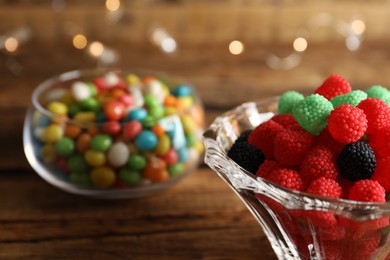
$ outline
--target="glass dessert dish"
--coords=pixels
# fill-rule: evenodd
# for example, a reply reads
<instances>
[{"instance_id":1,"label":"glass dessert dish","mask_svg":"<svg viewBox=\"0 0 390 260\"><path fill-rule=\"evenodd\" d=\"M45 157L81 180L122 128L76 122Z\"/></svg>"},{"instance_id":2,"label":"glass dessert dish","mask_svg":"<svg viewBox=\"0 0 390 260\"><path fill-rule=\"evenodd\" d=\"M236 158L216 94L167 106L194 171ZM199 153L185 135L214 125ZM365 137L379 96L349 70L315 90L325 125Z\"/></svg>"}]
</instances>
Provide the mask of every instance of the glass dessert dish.
<instances>
[{"instance_id":1,"label":"glass dessert dish","mask_svg":"<svg viewBox=\"0 0 390 260\"><path fill-rule=\"evenodd\" d=\"M56 187L68 192L89 197L112 199L142 197L166 189L185 177L197 167L202 153L203 144L201 140L204 127L203 107L194 87L181 79L159 72L143 70L113 70L93 69L67 72L44 81L33 92L32 101L25 118L23 135L24 151L31 166L43 179Z\"/></svg>"},{"instance_id":2,"label":"glass dessert dish","mask_svg":"<svg viewBox=\"0 0 390 260\"><path fill-rule=\"evenodd\" d=\"M335 199L292 190L256 176L242 168L227 156L227 152L240 134L246 130L254 128L261 123L269 119L276 113L279 98L275 97L255 102L245 103L219 116L203 134L205 146L205 161L232 189L241 199L263 229L278 259L390 259L390 229L389 225L390 203L360 202L342 199Z\"/></svg>"}]
</instances>

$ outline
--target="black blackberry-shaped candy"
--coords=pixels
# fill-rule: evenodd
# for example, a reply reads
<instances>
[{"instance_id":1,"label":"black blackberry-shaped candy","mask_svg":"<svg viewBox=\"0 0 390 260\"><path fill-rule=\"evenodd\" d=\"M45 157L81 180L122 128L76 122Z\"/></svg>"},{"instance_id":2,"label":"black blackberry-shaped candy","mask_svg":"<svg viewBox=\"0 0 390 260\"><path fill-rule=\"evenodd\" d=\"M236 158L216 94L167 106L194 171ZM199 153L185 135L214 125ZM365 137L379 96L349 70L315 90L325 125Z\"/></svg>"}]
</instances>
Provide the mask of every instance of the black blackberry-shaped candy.
<instances>
[{"instance_id":1,"label":"black blackberry-shaped candy","mask_svg":"<svg viewBox=\"0 0 390 260\"><path fill-rule=\"evenodd\" d=\"M235 142L231 148L228 152L228 156L243 168L250 172L254 174L256 174L258 167L263 163L265 159L264 155L262 151L251 145L246 142Z\"/></svg>"},{"instance_id":2,"label":"black blackberry-shaped candy","mask_svg":"<svg viewBox=\"0 0 390 260\"><path fill-rule=\"evenodd\" d=\"M235 142L247 142L248 137L252 131L253 130L245 130L245 132L244 130L236 140Z\"/></svg>"},{"instance_id":3,"label":"black blackberry-shaped candy","mask_svg":"<svg viewBox=\"0 0 390 260\"><path fill-rule=\"evenodd\" d=\"M372 149L369 144L363 141L357 141L357 142L346 145L341 152L338 157L336 163L342 178L347 179L354 181L371 178L376 167L376 160L375 155Z\"/></svg>"}]
</instances>

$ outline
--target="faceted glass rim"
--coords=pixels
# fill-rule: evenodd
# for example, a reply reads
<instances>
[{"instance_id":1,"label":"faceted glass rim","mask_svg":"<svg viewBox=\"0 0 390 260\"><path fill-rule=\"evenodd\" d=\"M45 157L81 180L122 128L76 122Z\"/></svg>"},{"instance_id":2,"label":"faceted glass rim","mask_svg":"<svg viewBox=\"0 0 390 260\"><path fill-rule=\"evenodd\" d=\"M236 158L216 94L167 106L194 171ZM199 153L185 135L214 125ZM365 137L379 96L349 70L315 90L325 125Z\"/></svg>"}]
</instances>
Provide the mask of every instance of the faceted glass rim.
<instances>
[{"instance_id":1,"label":"faceted glass rim","mask_svg":"<svg viewBox=\"0 0 390 260\"><path fill-rule=\"evenodd\" d=\"M227 156L227 150L242 131L253 127L266 120L263 118L270 118L277 112L277 103L280 97L271 97L257 101L244 103L228 111L217 117L204 133L203 138L205 145L205 163L211 167L217 174L227 182L229 186L239 193L241 191L250 191L264 195L284 205L287 209L296 210L315 210L326 211L358 221L362 221L390 216L390 202L363 202L341 199L331 198L299 191L289 189L252 174L241 167Z\"/></svg>"}]
</instances>

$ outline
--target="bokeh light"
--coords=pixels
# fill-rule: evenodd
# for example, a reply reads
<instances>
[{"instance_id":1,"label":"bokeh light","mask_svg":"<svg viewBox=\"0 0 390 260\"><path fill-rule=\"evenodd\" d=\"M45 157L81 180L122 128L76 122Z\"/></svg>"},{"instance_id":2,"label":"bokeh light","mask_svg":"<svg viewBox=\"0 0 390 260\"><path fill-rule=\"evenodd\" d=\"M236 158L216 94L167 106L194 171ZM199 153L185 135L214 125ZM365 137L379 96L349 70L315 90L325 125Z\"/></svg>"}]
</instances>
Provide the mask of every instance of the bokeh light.
<instances>
[{"instance_id":1,"label":"bokeh light","mask_svg":"<svg viewBox=\"0 0 390 260\"><path fill-rule=\"evenodd\" d=\"M19 45L19 43L17 39L13 37L9 37L5 40L4 45L5 50L11 53L16 51L18 49Z\"/></svg>"},{"instance_id":2,"label":"bokeh light","mask_svg":"<svg viewBox=\"0 0 390 260\"><path fill-rule=\"evenodd\" d=\"M230 53L234 55L238 55L242 53L244 50L244 46L242 42L237 40L232 41L229 45L229 49Z\"/></svg>"},{"instance_id":3,"label":"bokeh light","mask_svg":"<svg viewBox=\"0 0 390 260\"><path fill-rule=\"evenodd\" d=\"M87 45L88 42L86 37L82 34L78 34L74 36L72 42L73 42L73 46L78 49L84 49Z\"/></svg>"},{"instance_id":4,"label":"bokeh light","mask_svg":"<svg viewBox=\"0 0 390 260\"><path fill-rule=\"evenodd\" d=\"M361 20L358 19L354 20L351 24L351 28L354 33L359 34L363 34L366 28L366 24Z\"/></svg>"},{"instance_id":5,"label":"bokeh light","mask_svg":"<svg viewBox=\"0 0 390 260\"><path fill-rule=\"evenodd\" d=\"M110 11L117 11L120 7L120 1L118 0L106 0L106 4L105 2L106 8Z\"/></svg>"},{"instance_id":6,"label":"bokeh light","mask_svg":"<svg viewBox=\"0 0 390 260\"><path fill-rule=\"evenodd\" d=\"M95 41L96 42L92 42L89 46L89 50L88 48L90 54L95 57L99 57L103 54L104 50L104 47L102 43Z\"/></svg>"},{"instance_id":7,"label":"bokeh light","mask_svg":"<svg viewBox=\"0 0 390 260\"><path fill-rule=\"evenodd\" d=\"M294 50L298 52L302 52L306 50L308 45L307 40L301 37L299 37L294 40L293 45Z\"/></svg>"}]
</instances>

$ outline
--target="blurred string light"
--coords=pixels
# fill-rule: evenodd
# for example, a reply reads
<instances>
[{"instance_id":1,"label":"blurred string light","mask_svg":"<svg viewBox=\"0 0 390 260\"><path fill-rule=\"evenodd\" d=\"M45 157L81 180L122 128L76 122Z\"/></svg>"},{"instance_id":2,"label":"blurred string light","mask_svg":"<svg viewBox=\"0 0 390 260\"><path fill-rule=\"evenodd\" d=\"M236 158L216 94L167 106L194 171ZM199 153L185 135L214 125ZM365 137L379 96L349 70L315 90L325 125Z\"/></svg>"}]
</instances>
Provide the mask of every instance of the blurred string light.
<instances>
[{"instance_id":1,"label":"blurred string light","mask_svg":"<svg viewBox=\"0 0 390 260\"><path fill-rule=\"evenodd\" d=\"M30 41L33 35L32 30L28 27L22 26L10 31L3 35L0 35L0 50L4 55L0 56L3 58L7 68L15 75L20 75L24 67L12 56L20 50L20 46Z\"/></svg>"},{"instance_id":2,"label":"blurred string light","mask_svg":"<svg viewBox=\"0 0 390 260\"><path fill-rule=\"evenodd\" d=\"M106 20L109 22L114 24L117 23L123 18L124 14L123 8L122 8L120 0L106 0L105 2L105 6L107 10L106 16Z\"/></svg>"},{"instance_id":3,"label":"blurred string light","mask_svg":"<svg viewBox=\"0 0 390 260\"><path fill-rule=\"evenodd\" d=\"M293 40L293 48L294 52L286 57L282 58L278 57L277 55L271 54L266 57L266 64L271 68L277 70L289 70L299 65L302 59L303 54L307 50L310 36L320 28L323 27L328 27L333 28L336 32L345 37L345 42L346 48L350 51L357 51L360 47L363 40L363 35L366 29L365 21L359 19L355 19L349 23L334 17L327 13L322 13L309 20L306 27L298 30L298 37Z\"/></svg>"},{"instance_id":4,"label":"blurred string light","mask_svg":"<svg viewBox=\"0 0 390 260\"><path fill-rule=\"evenodd\" d=\"M157 46L160 50L167 54L169 54L173 53L177 51L177 43L176 41L164 28L160 27L153 27L150 31L149 35L150 41L151 41L153 45Z\"/></svg>"}]
</instances>

